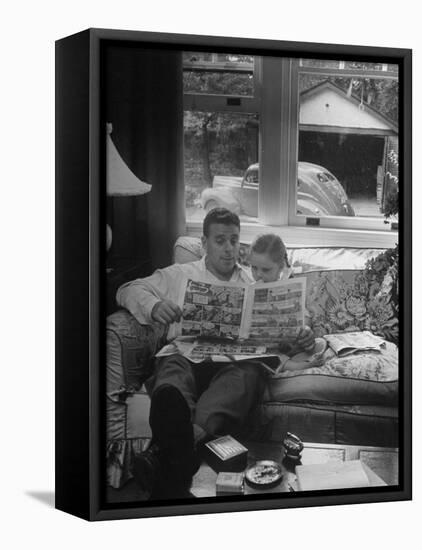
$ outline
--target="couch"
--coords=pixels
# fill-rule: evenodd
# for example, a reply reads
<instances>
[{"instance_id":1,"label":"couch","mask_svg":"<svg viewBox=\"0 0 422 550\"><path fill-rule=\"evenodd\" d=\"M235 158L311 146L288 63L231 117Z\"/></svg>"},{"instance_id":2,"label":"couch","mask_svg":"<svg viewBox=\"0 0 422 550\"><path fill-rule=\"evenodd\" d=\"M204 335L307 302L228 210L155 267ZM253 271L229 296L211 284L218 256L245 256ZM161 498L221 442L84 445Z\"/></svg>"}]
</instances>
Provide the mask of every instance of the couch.
<instances>
[{"instance_id":1,"label":"couch","mask_svg":"<svg viewBox=\"0 0 422 550\"><path fill-rule=\"evenodd\" d=\"M324 443L350 444L394 447L398 445L398 350L393 341L398 329L398 323L383 281L371 276L364 269L367 261L380 253L380 249L369 249L310 247L288 249L289 260L295 276L299 275L307 278L306 305L316 336L349 330L370 330L386 339L385 347L379 352L361 352L345 358L334 358L320 367L298 372L284 372L269 379L263 400L252 414L248 427L248 438L264 441L281 441L288 430L296 434L303 440ZM117 489L132 477L131 466L134 454L147 447L151 436L148 420L149 408L149 397L143 384L151 373L152 365L151 358L165 342L166 336L163 330L139 325L130 313L122 309L107 317L107 462L108 484ZM174 245L174 260L181 263L200 258L202 252L199 238L180 237ZM248 245L241 245L240 262L247 264Z\"/></svg>"}]
</instances>

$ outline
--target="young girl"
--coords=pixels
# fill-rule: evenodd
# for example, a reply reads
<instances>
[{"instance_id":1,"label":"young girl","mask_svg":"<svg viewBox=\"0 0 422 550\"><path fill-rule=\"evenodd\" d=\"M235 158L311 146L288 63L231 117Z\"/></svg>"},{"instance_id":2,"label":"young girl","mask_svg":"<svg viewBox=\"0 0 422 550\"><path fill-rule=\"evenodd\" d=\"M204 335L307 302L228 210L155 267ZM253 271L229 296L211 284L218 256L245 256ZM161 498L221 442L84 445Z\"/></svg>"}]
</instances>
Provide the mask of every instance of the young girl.
<instances>
[{"instance_id":1,"label":"young girl","mask_svg":"<svg viewBox=\"0 0 422 550\"><path fill-rule=\"evenodd\" d=\"M256 238L251 247L249 257L249 261L253 278L257 282L272 282L289 278L292 272L288 260L286 248L280 237L274 234L265 234ZM306 336L301 336L299 345L295 346L291 346L286 355L281 355L281 364L277 370L303 370L307 368L321 366L323 362L323 353L326 348L326 343L324 339L319 339L313 340L313 336L309 336L310 344L306 345L307 341L306 334L312 334L309 327L305 326L303 332Z\"/></svg>"}]
</instances>

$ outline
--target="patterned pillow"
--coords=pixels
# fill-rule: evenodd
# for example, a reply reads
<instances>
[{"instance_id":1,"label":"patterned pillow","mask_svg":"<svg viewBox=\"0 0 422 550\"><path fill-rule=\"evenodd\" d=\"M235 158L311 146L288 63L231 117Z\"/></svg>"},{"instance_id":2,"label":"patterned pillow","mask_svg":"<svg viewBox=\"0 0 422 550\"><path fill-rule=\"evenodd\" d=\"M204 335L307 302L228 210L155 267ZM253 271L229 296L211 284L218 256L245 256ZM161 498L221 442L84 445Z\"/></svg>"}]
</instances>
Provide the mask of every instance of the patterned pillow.
<instances>
[{"instance_id":1,"label":"patterned pillow","mask_svg":"<svg viewBox=\"0 0 422 550\"><path fill-rule=\"evenodd\" d=\"M345 331L369 330L389 341L397 342L398 330L398 320L391 305L389 295L380 291L380 285L373 281L368 279L364 271L358 270L338 270L334 271L315 271L301 275L307 278L307 287L306 306L311 319L311 324L317 337L327 334Z\"/></svg>"}]
</instances>

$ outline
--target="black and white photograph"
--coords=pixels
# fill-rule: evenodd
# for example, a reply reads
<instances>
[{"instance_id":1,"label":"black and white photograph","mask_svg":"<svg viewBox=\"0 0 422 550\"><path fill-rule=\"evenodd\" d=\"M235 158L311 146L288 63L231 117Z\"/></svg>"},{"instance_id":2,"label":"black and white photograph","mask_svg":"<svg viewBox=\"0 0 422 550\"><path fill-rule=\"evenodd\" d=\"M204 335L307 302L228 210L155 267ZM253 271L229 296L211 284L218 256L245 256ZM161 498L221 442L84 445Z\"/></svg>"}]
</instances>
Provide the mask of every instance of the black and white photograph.
<instances>
[{"instance_id":1,"label":"black and white photograph","mask_svg":"<svg viewBox=\"0 0 422 550\"><path fill-rule=\"evenodd\" d=\"M2 47L2 343L3 389L0 410L2 430L2 548L53 549L143 547L191 550L288 548L393 550L417 540L421 513L419 462L422 438L419 391L422 374L417 365L421 298L418 212L422 199L420 149L422 35L416 2L401 1L339 3L329 0L292 2L217 0L207 4L184 0L55 3L23 1L3 7ZM210 304L183 300L182 293L189 279L197 290L231 288ZM300 296L286 298L286 290L297 283ZM233 289L246 289L240 302Z\"/></svg>"},{"instance_id":2,"label":"black and white photograph","mask_svg":"<svg viewBox=\"0 0 422 550\"><path fill-rule=\"evenodd\" d=\"M404 437L405 390L402 322L408 322L402 294L404 205L403 159L410 121L404 116L403 99L408 93L408 53L386 48L323 48L300 44L253 44L247 41L167 36L157 43L149 35L98 32L100 190L104 227L103 279L105 368L100 374L105 394L99 396L102 434L100 452L102 505L108 508L177 506L191 514L199 504L228 505L224 510L240 510L244 504L289 507L316 495L329 504L358 495L362 500L403 498L409 440ZM179 339L218 350L230 343L254 346L268 343L268 351L250 356L201 354L195 361L178 346ZM236 293L257 285L256 302L251 304L250 334L242 330L248 291L234 314L225 308L216 316L219 288L225 305L232 289ZM224 438L227 454L213 453L214 441ZM221 477L236 473L236 484L221 487ZM277 305L262 316L262 297ZM333 345L347 335L347 348ZM171 342L171 353L158 353Z\"/></svg>"}]
</instances>

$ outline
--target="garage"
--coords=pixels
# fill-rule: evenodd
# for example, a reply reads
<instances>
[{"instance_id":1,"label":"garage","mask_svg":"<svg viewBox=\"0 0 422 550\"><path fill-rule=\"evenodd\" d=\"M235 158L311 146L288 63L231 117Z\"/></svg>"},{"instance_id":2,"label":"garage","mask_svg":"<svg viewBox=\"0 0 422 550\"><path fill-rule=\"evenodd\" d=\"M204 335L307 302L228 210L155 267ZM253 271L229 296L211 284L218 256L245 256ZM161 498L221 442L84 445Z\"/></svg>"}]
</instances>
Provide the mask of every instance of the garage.
<instances>
[{"instance_id":1,"label":"garage","mask_svg":"<svg viewBox=\"0 0 422 550\"><path fill-rule=\"evenodd\" d=\"M301 93L300 104L299 160L322 165L333 173L342 184L358 216L382 216L386 197L392 184L391 175L397 175L397 167L391 165L388 154L392 151L398 152L398 129L394 122L369 105L348 94L331 82L325 81Z\"/></svg>"}]
</instances>

